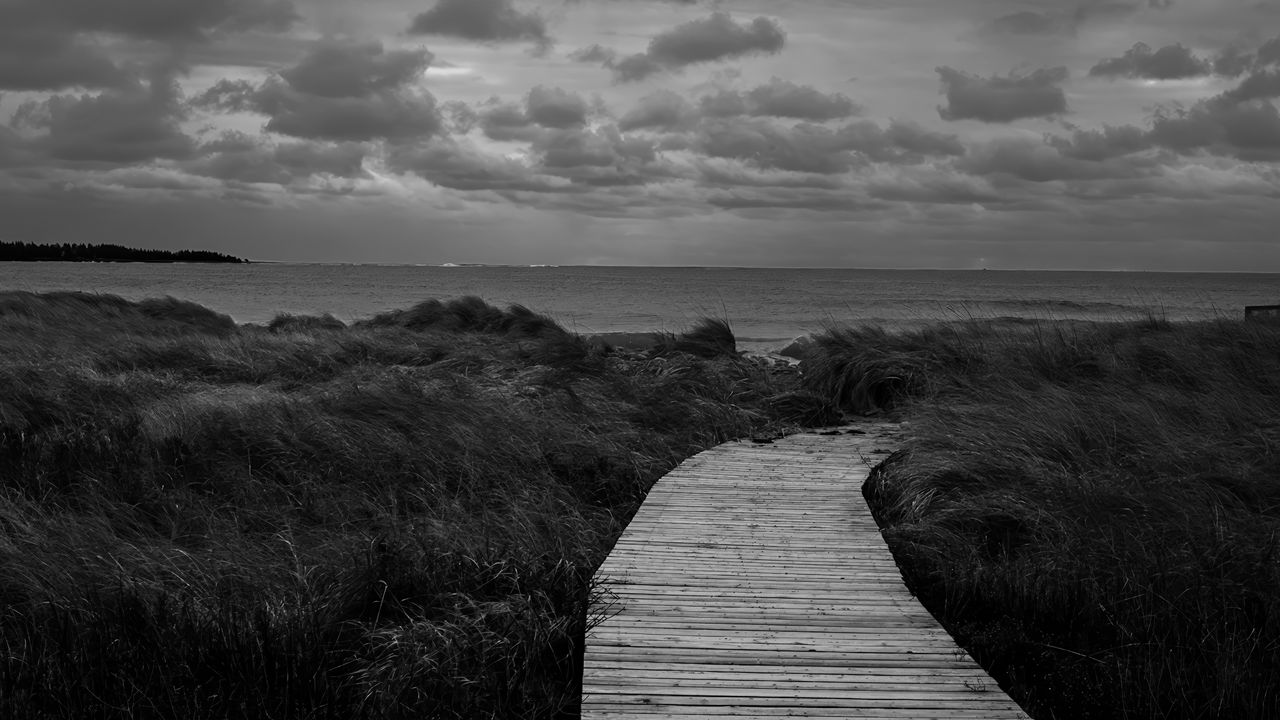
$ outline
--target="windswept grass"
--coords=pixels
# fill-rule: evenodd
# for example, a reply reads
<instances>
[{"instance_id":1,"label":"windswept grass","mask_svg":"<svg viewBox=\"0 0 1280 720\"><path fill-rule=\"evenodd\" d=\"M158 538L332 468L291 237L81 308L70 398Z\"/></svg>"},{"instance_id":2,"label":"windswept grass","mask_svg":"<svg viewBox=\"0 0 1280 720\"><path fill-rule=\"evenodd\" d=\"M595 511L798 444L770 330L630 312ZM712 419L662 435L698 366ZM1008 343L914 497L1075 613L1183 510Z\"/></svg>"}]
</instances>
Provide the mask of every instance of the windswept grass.
<instances>
[{"instance_id":1,"label":"windswept grass","mask_svg":"<svg viewBox=\"0 0 1280 720\"><path fill-rule=\"evenodd\" d=\"M721 319L704 318L689 329L678 334L672 333L665 333L660 336L660 342L656 350L666 353L685 353L704 358L732 357L737 355L736 340L728 321Z\"/></svg>"},{"instance_id":2,"label":"windswept grass","mask_svg":"<svg viewBox=\"0 0 1280 720\"><path fill-rule=\"evenodd\" d=\"M802 368L806 385L857 411L889 408L908 421L904 449L885 463L864 488L911 587L967 649L1037 718L1272 718L1280 716L1280 362L1280 326L1229 321L1177 324L1151 318L1133 323L958 323L895 335L873 329L837 330L819 338Z\"/></svg>"},{"instance_id":3,"label":"windswept grass","mask_svg":"<svg viewBox=\"0 0 1280 720\"><path fill-rule=\"evenodd\" d=\"M592 574L654 480L688 455L730 438L777 427L796 418L778 410L796 389L793 377L733 355L707 359L684 352L623 352L581 339L525 308L497 309L475 298L426 303L349 325L328 317L278 317L266 327L242 326L196 305L173 300L134 302L98 295L2 293L0 306L0 718L396 718L573 717L578 699L578 669Z\"/></svg>"}]
</instances>

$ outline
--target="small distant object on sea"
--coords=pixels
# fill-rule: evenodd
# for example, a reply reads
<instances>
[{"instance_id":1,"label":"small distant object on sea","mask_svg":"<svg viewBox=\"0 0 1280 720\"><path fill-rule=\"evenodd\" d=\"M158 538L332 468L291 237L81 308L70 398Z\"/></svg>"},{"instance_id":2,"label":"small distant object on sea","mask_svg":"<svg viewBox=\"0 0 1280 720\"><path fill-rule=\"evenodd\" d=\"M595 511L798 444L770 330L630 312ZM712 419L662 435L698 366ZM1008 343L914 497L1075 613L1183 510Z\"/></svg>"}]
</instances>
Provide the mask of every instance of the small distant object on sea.
<instances>
[{"instance_id":1,"label":"small distant object on sea","mask_svg":"<svg viewBox=\"0 0 1280 720\"><path fill-rule=\"evenodd\" d=\"M1257 320L1280 321L1280 305L1255 305L1244 307L1245 320Z\"/></svg>"}]
</instances>

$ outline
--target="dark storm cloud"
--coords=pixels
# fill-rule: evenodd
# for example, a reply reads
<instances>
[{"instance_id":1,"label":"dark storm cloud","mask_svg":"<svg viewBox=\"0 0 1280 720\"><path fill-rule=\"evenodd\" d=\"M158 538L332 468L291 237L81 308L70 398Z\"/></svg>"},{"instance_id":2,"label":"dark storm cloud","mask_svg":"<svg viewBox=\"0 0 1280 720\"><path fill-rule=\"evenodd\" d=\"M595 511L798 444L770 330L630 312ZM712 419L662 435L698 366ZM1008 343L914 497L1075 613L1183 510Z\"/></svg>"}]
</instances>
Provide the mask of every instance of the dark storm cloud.
<instances>
[{"instance_id":1,"label":"dark storm cloud","mask_svg":"<svg viewBox=\"0 0 1280 720\"><path fill-rule=\"evenodd\" d=\"M511 0L438 0L432 8L416 16L408 31L413 34L429 34L450 36L482 42L496 42L530 40L542 47L550 45L545 19L536 12L523 12L517 9Z\"/></svg>"},{"instance_id":2,"label":"dark storm cloud","mask_svg":"<svg viewBox=\"0 0 1280 720\"><path fill-rule=\"evenodd\" d=\"M877 178L868 183L866 190L868 197L884 200L931 204L966 204L981 203L985 205L998 205L1008 200L981 178L951 173L941 172L938 168L929 167L887 178Z\"/></svg>"},{"instance_id":3,"label":"dark storm cloud","mask_svg":"<svg viewBox=\"0 0 1280 720\"><path fill-rule=\"evenodd\" d=\"M1253 55L1242 51L1235 47L1229 47L1216 55L1213 60L1213 70L1216 74L1228 77L1237 77L1247 71L1252 67L1255 60Z\"/></svg>"},{"instance_id":4,"label":"dark storm cloud","mask_svg":"<svg viewBox=\"0 0 1280 720\"><path fill-rule=\"evenodd\" d=\"M182 164L183 169L191 173L223 180L247 183L270 183L284 185L316 175L330 175L342 178L356 178L364 175L363 162L366 152L365 146L358 143L291 142L270 146L241 132L228 132L199 148L200 156Z\"/></svg>"},{"instance_id":5,"label":"dark storm cloud","mask_svg":"<svg viewBox=\"0 0 1280 720\"><path fill-rule=\"evenodd\" d=\"M971 175L984 176L1005 176L1036 183L1059 181L1079 181L1138 176L1138 172L1133 165L1117 161L1095 162L1065 156L1057 149L1039 140L1027 138L1003 138L974 147L965 157L956 162L956 168Z\"/></svg>"},{"instance_id":6,"label":"dark storm cloud","mask_svg":"<svg viewBox=\"0 0 1280 720\"><path fill-rule=\"evenodd\" d=\"M1079 3L1072 15L1073 25L1077 26L1087 23L1104 23L1126 19L1140 11L1141 6L1135 3L1106 0L1088 0Z\"/></svg>"},{"instance_id":7,"label":"dark storm cloud","mask_svg":"<svg viewBox=\"0 0 1280 720\"><path fill-rule=\"evenodd\" d=\"M533 122L544 127L562 129L585 124L589 113L588 103L578 94L556 87L547 87L539 84L531 90L527 97L526 106L529 119Z\"/></svg>"},{"instance_id":8,"label":"dark storm cloud","mask_svg":"<svg viewBox=\"0 0 1280 720\"><path fill-rule=\"evenodd\" d=\"M1066 95L1059 85L1069 77L1066 67L1040 69L1026 75L1013 73L1007 76L980 77L945 66L935 68L941 78L948 105L937 109L944 120L972 119L990 123L1007 123L1021 118L1050 117L1067 113Z\"/></svg>"},{"instance_id":9,"label":"dark storm cloud","mask_svg":"<svg viewBox=\"0 0 1280 720\"><path fill-rule=\"evenodd\" d=\"M384 52L381 43L351 44L332 41L322 41L298 64L280 72L280 76L294 89L300 92L325 98L365 97L377 92L396 88L419 79L435 57L425 49Z\"/></svg>"},{"instance_id":10,"label":"dark storm cloud","mask_svg":"<svg viewBox=\"0 0 1280 720\"><path fill-rule=\"evenodd\" d=\"M529 117L525 108L515 103L499 103L496 98L478 113L480 127L485 136L498 141L516 141L531 142L542 134L542 129L536 126Z\"/></svg>"},{"instance_id":11,"label":"dark storm cloud","mask_svg":"<svg viewBox=\"0 0 1280 720\"><path fill-rule=\"evenodd\" d=\"M913 155L926 156L959 156L965 154L965 147L955 135L930 131L913 122L893 120L883 134L883 139L894 147Z\"/></svg>"},{"instance_id":12,"label":"dark storm cloud","mask_svg":"<svg viewBox=\"0 0 1280 720\"><path fill-rule=\"evenodd\" d=\"M1048 140L1049 144L1056 148L1063 156L1080 160L1101 161L1142 151L1150 147L1152 143L1143 129L1130 125L1116 126L1104 125L1101 130L1075 130L1070 138L1055 136Z\"/></svg>"},{"instance_id":13,"label":"dark storm cloud","mask_svg":"<svg viewBox=\"0 0 1280 720\"><path fill-rule=\"evenodd\" d=\"M1212 71L1212 65L1210 61L1198 57L1188 48L1180 44L1164 46L1154 51L1147 44L1139 42L1120 57L1103 60L1092 67L1089 72L1090 76L1139 78L1161 80L1179 79L1207 75Z\"/></svg>"},{"instance_id":14,"label":"dark storm cloud","mask_svg":"<svg viewBox=\"0 0 1280 720\"><path fill-rule=\"evenodd\" d=\"M1155 144L1183 153L1203 150L1216 154L1231 155L1248 160L1280 160L1280 112L1272 102L1260 101L1233 103L1218 97L1198 102L1188 109L1178 108L1163 108L1155 118L1147 137Z\"/></svg>"},{"instance_id":15,"label":"dark storm cloud","mask_svg":"<svg viewBox=\"0 0 1280 720\"><path fill-rule=\"evenodd\" d=\"M785 41L785 33L773 20L759 16L749 23L736 24L728 13L716 12L707 18L687 22L653 38L649 44L648 55L663 64L677 66L712 61L757 53L772 54L779 52Z\"/></svg>"},{"instance_id":16,"label":"dark storm cloud","mask_svg":"<svg viewBox=\"0 0 1280 720\"><path fill-rule=\"evenodd\" d=\"M286 30L299 18L292 1L283 0L6 0L0 11L0 26L33 30L42 28L71 34L84 32L111 33L141 39L167 41L186 41L204 39L211 33L243 31L253 29Z\"/></svg>"},{"instance_id":17,"label":"dark storm cloud","mask_svg":"<svg viewBox=\"0 0 1280 720\"><path fill-rule=\"evenodd\" d=\"M620 130L627 131L639 129L680 130L688 129L696 125L700 117L695 108L681 95L668 90L660 90L641 98L636 108L624 115L618 124Z\"/></svg>"},{"instance_id":18,"label":"dark storm cloud","mask_svg":"<svg viewBox=\"0 0 1280 720\"><path fill-rule=\"evenodd\" d=\"M450 132L464 135L472 131L480 122L480 114L468 104L462 101L455 100L444 103L441 107L441 113L447 120L447 128Z\"/></svg>"},{"instance_id":19,"label":"dark storm cloud","mask_svg":"<svg viewBox=\"0 0 1280 720\"><path fill-rule=\"evenodd\" d=\"M851 170L856 162L855 156L842 146L841 139L830 129L820 125L802 124L791 128L779 126L764 120L709 120L703 124L696 145L701 152L712 157L741 159L759 167L820 174L842 173Z\"/></svg>"},{"instance_id":20,"label":"dark storm cloud","mask_svg":"<svg viewBox=\"0 0 1280 720\"><path fill-rule=\"evenodd\" d=\"M861 108L845 95L838 93L828 94L814 88L775 78L768 83L745 92L722 90L715 94L703 97L700 104L707 115L725 117L739 115L784 117L818 121L844 118L861 113Z\"/></svg>"},{"instance_id":21,"label":"dark storm cloud","mask_svg":"<svg viewBox=\"0 0 1280 720\"><path fill-rule=\"evenodd\" d=\"M164 3L153 0L3 0L0 4L0 88L19 90L61 90L71 88L121 88L134 79L132 74L121 67L104 49L103 40L121 36L131 39L177 43L207 40L212 34L253 29L284 30L298 18L292 4L283 0L170 0Z\"/></svg>"},{"instance_id":22,"label":"dark storm cloud","mask_svg":"<svg viewBox=\"0 0 1280 720\"><path fill-rule=\"evenodd\" d=\"M32 147L52 158L65 161L122 164L144 162L157 159L181 159L191 156L195 149L195 142L181 130L180 122L185 116L179 89L170 69L157 67L147 83L136 83L124 89L112 90L96 95L56 95L40 101L29 101L20 106L13 117L15 125L45 132L31 142Z\"/></svg>"},{"instance_id":23,"label":"dark storm cloud","mask_svg":"<svg viewBox=\"0 0 1280 720\"><path fill-rule=\"evenodd\" d=\"M916 163L928 156L956 156L964 153L964 147L955 136L932 132L912 123L893 121L887 129L871 121L854 122L834 129L818 124L803 123L789 127L760 119L711 119L702 122L693 148L710 157L739 159L757 167L817 174L841 174L867 162Z\"/></svg>"},{"instance_id":24,"label":"dark storm cloud","mask_svg":"<svg viewBox=\"0 0 1280 720\"><path fill-rule=\"evenodd\" d=\"M99 47L91 41L47 29L25 29L15 26L0 26L0 89L21 90L60 90L73 87L94 88L119 87L129 82L130 76L124 71Z\"/></svg>"},{"instance_id":25,"label":"dark storm cloud","mask_svg":"<svg viewBox=\"0 0 1280 720\"><path fill-rule=\"evenodd\" d=\"M555 131L547 135L531 147L537 155L543 172L563 177L583 186L613 186L642 185L665 176L654 166L658 154L652 141L624 135L615 127L607 126L593 130L581 129Z\"/></svg>"},{"instance_id":26,"label":"dark storm cloud","mask_svg":"<svg viewBox=\"0 0 1280 720\"><path fill-rule=\"evenodd\" d=\"M730 117L748 115L748 106L743 93L733 90L723 89L713 94L703 96L699 101L701 111L709 117Z\"/></svg>"},{"instance_id":27,"label":"dark storm cloud","mask_svg":"<svg viewBox=\"0 0 1280 720\"><path fill-rule=\"evenodd\" d=\"M775 21L765 17L758 17L749 22L738 24L725 12L713 12L709 17L686 22L652 38L645 53L637 54L609 63L618 82L638 81L658 72L677 69L694 64L711 62L756 54L777 54L785 44L785 33Z\"/></svg>"},{"instance_id":28,"label":"dark storm cloud","mask_svg":"<svg viewBox=\"0 0 1280 720\"><path fill-rule=\"evenodd\" d=\"M427 143L394 148L388 155L388 166L395 171L414 174L438 186L465 191L487 191L503 192L522 191L542 193L564 192L570 189L570 182L561 179L538 175L520 161L486 153L467 142L438 137Z\"/></svg>"},{"instance_id":29,"label":"dark storm cloud","mask_svg":"<svg viewBox=\"0 0 1280 720\"><path fill-rule=\"evenodd\" d=\"M726 210L791 210L820 212L881 210L888 207L887 203L862 197L845 188L830 190L815 188L761 188L738 187L711 193L707 199L708 204Z\"/></svg>"},{"instance_id":30,"label":"dark storm cloud","mask_svg":"<svg viewBox=\"0 0 1280 720\"><path fill-rule=\"evenodd\" d=\"M270 116L265 130L302 138L359 141L378 139L401 139L433 135L441 130L443 122L437 110L434 97L425 92L418 93L383 91L362 97L329 98L299 93L280 81L269 80L254 93L253 101L258 111Z\"/></svg>"},{"instance_id":31,"label":"dark storm cloud","mask_svg":"<svg viewBox=\"0 0 1280 720\"><path fill-rule=\"evenodd\" d=\"M497 141L530 141L540 134L540 129L536 128L521 105L510 102L499 102L494 98L477 112L478 124L485 136Z\"/></svg>"},{"instance_id":32,"label":"dark storm cloud","mask_svg":"<svg viewBox=\"0 0 1280 720\"><path fill-rule=\"evenodd\" d=\"M10 128L4 125L0 125L0 168L10 167L29 164L33 158L25 140Z\"/></svg>"},{"instance_id":33,"label":"dark storm cloud","mask_svg":"<svg viewBox=\"0 0 1280 720\"><path fill-rule=\"evenodd\" d=\"M1266 42L1256 51L1255 58L1255 67L1262 67L1274 65L1280 65L1280 35Z\"/></svg>"},{"instance_id":34,"label":"dark storm cloud","mask_svg":"<svg viewBox=\"0 0 1280 720\"><path fill-rule=\"evenodd\" d=\"M432 58L426 50L384 53L378 44L345 45L323 40L301 62L256 86L244 81L220 81L192 102L197 107L268 115L266 130L302 138L341 141L365 141L380 138L401 140L434 135L442 130L444 121L431 94L413 85Z\"/></svg>"},{"instance_id":35,"label":"dark storm cloud","mask_svg":"<svg viewBox=\"0 0 1280 720\"><path fill-rule=\"evenodd\" d=\"M1252 160L1280 161L1280 112L1271 100L1280 96L1280 67L1267 67L1268 63L1255 61L1252 66L1256 69L1245 77L1238 85L1215 96L1198 101L1189 107L1174 104L1157 107L1147 137L1151 143L1184 154L1200 151Z\"/></svg>"},{"instance_id":36,"label":"dark storm cloud","mask_svg":"<svg viewBox=\"0 0 1280 720\"><path fill-rule=\"evenodd\" d=\"M499 141L533 142L543 137L548 129L567 129L585 125L591 112L589 104L579 95L561 88L538 85L526 95L523 105L512 102L503 102L495 97L484 103L476 113L477 123L486 137Z\"/></svg>"},{"instance_id":37,"label":"dark storm cloud","mask_svg":"<svg viewBox=\"0 0 1280 720\"><path fill-rule=\"evenodd\" d=\"M1280 68L1271 70L1258 70L1245 77L1238 86L1221 94L1219 100L1228 103L1243 103L1251 100L1266 99L1280 97Z\"/></svg>"},{"instance_id":38,"label":"dark storm cloud","mask_svg":"<svg viewBox=\"0 0 1280 720\"><path fill-rule=\"evenodd\" d=\"M852 150L873 161L900 164L912 164L921 162L926 156L957 156L965 154L965 149L956 136L933 132L913 123L894 120L886 130L870 120L847 124L837 131L838 146L843 150Z\"/></svg>"}]
</instances>

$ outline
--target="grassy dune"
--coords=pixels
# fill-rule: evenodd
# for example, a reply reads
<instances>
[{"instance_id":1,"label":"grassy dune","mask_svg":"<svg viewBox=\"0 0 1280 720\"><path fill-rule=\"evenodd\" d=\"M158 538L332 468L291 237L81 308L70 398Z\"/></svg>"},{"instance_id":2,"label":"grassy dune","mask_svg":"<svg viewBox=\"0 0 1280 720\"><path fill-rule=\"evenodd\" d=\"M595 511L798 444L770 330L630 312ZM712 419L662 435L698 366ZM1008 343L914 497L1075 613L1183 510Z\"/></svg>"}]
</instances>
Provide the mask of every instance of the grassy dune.
<instances>
[{"instance_id":1,"label":"grassy dune","mask_svg":"<svg viewBox=\"0 0 1280 720\"><path fill-rule=\"evenodd\" d=\"M134 302L98 295L0 293L0 717L265 718L572 717L591 576L653 481L681 459L730 438L822 417L825 403L796 387L795 375L737 357L728 328L709 322L648 352L619 352L575 335L524 308L496 309L474 298L426 303L348 326L332 317L278 317L266 326L241 326L203 307L169 299Z\"/></svg>"},{"instance_id":2,"label":"grassy dune","mask_svg":"<svg viewBox=\"0 0 1280 720\"><path fill-rule=\"evenodd\" d=\"M496 309L475 298L428 302L349 325L331 317L280 316L265 326L241 326L203 307L169 299L134 302L94 294L0 295L0 718L323 718L574 717L591 573L654 481L681 459L728 438L834 421L836 412L888 412L906 419L906 444L864 487L913 590L1036 718L1274 718L1280 712L1280 326L1250 323L962 322L897 334L874 328L829 330L809 344L800 375L738 357L728 325L710 320L681 335L657 335L650 351L624 351L577 336L525 308Z\"/></svg>"},{"instance_id":3,"label":"grassy dune","mask_svg":"<svg viewBox=\"0 0 1280 720\"><path fill-rule=\"evenodd\" d=\"M807 387L859 412L888 408L908 421L905 446L864 487L911 587L959 640L1036 718L1280 718L1280 325L1229 321L1177 324L1149 319L1130 323L956 323L898 335L871 328L833 330L817 338L802 366Z\"/></svg>"}]
</instances>

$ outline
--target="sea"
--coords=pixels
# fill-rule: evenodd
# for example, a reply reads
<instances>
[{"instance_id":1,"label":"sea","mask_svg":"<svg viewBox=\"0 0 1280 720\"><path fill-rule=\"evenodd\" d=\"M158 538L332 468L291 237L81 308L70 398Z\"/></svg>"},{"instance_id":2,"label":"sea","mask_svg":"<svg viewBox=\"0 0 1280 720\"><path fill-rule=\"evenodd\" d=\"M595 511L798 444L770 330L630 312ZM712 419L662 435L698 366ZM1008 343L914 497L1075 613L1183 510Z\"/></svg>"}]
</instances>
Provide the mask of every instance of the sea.
<instances>
[{"instance_id":1,"label":"sea","mask_svg":"<svg viewBox=\"0 0 1280 720\"><path fill-rule=\"evenodd\" d=\"M1004 318L1120 320L1157 316L1177 321L1241 316L1245 305L1280 304L1280 274L1053 271L804 269L707 267L465 266L275 263L224 264L56 263L0 263L0 290L50 291L71 290L117 295L132 299L169 296L199 303L244 323L266 323L278 314L331 314L347 322L428 300L474 295L499 306L519 304L554 318L567 328L580 333L679 331L706 317L728 320L742 349L768 353L799 337L839 325L878 324L892 328L907 328L941 320Z\"/></svg>"}]
</instances>

